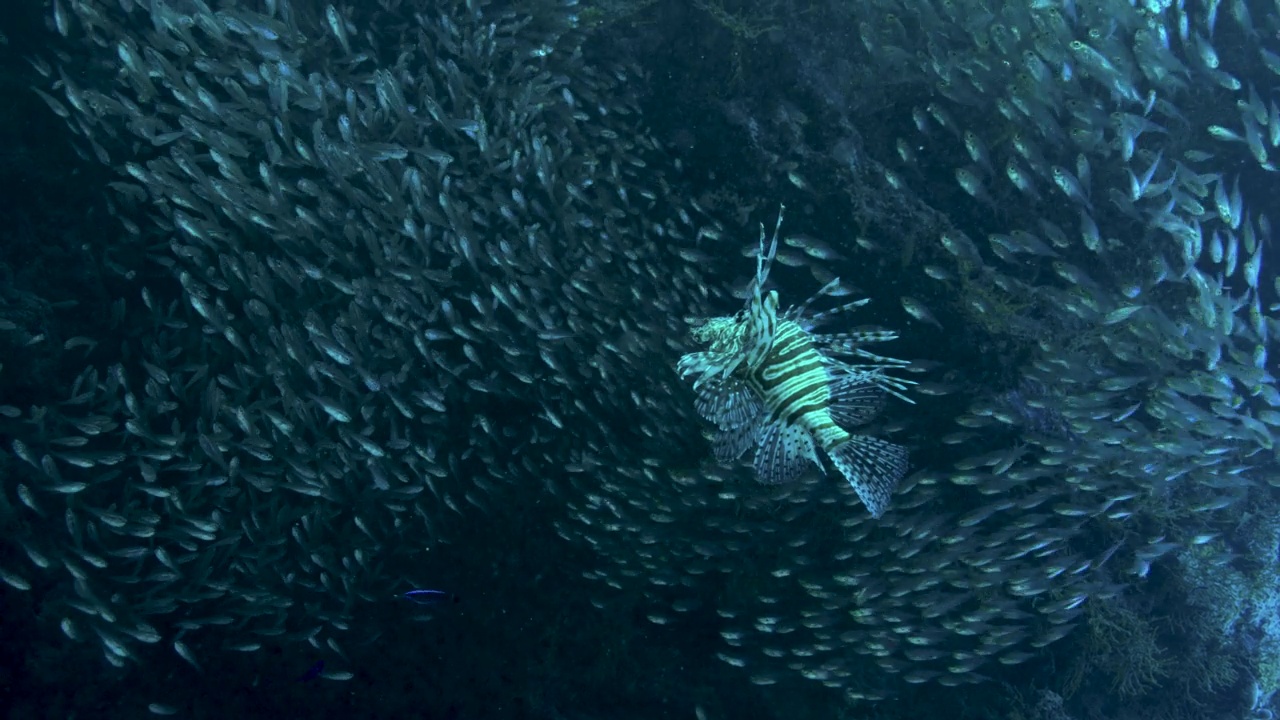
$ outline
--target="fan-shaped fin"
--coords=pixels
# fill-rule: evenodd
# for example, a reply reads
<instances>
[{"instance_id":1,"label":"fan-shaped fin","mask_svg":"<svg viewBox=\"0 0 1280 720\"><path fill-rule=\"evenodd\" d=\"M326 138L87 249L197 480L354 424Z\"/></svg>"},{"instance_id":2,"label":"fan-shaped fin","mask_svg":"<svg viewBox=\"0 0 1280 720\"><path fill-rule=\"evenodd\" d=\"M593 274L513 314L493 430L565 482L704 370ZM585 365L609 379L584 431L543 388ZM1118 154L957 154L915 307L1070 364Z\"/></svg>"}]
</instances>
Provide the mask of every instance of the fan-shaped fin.
<instances>
[{"instance_id":1,"label":"fan-shaped fin","mask_svg":"<svg viewBox=\"0 0 1280 720\"><path fill-rule=\"evenodd\" d=\"M908 454L906 448L875 437L852 435L848 441L832 449L829 454L833 463L855 490L871 515L876 518L880 517L888 507L891 495L908 468Z\"/></svg>"},{"instance_id":2,"label":"fan-shaped fin","mask_svg":"<svg viewBox=\"0 0 1280 720\"><path fill-rule=\"evenodd\" d=\"M764 427L759 438L759 444L754 464L758 479L764 484L779 484L791 482L799 478L812 463L816 462L816 453L812 438L805 430L797 426L780 421L774 421Z\"/></svg>"}]
</instances>

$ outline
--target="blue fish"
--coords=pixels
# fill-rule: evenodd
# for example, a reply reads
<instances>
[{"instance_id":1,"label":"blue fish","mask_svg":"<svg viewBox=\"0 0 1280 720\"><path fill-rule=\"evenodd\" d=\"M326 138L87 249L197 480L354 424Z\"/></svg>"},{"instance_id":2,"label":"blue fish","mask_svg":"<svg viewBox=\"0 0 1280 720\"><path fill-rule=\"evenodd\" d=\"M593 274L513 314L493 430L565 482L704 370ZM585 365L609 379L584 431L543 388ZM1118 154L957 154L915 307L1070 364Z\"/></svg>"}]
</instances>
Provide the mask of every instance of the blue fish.
<instances>
[{"instance_id":1,"label":"blue fish","mask_svg":"<svg viewBox=\"0 0 1280 720\"><path fill-rule=\"evenodd\" d=\"M324 660L318 660L305 672L296 679L295 682L307 682L312 680L319 676L323 672L325 665Z\"/></svg>"},{"instance_id":2,"label":"blue fish","mask_svg":"<svg viewBox=\"0 0 1280 720\"><path fill-rule=\"evenodd\" d=\"M422 606L436 607L458 602L459 599L457 595L443 591L431 589L415 589L403 593L402 597Z\"/></svg>"}]
</instances>

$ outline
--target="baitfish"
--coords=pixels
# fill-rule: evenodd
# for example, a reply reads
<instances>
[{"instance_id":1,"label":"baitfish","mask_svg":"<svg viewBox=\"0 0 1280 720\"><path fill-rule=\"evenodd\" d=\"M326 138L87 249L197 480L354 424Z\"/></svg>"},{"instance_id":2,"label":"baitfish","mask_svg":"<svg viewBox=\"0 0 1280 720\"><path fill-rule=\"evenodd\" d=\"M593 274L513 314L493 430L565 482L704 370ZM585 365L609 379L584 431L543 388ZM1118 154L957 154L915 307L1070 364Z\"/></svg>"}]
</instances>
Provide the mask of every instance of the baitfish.
<instances>
[{"instance_id":1,"label":"baitfish","mask_svg":"<svg viewBox=\"0 0 1280 720\"><path fill-rule=\"evenodd\" d=\"M778 313L778 292L763 290L776 250L783 209L767 249L762 225L756 275L749 288L746 306L734 316L713 318L694 327L693 338L710 346L706 350L683 355L677 366L683 379L692 380L698 414L718 427L713 442L716 458L725 463L736 459L753 446L756 450L754 465L759 480L771 485L796 480L812 463L823 467L816 449L820 448L852 486L874 518L886 510L892 492L909 467L906 448L872 436L852 434L845 429L869 422L882 407L887 393L912 403L903 393L913 383L890 376L887 371L910 363L865 351L865 344L896 339L897 333L887 331L823 334L812 332L819 322L841 312L865 305L869 300L858 300L829 311L806 316L807 308L825 289L799 306ZM840 360L839 356L858 358L853 364Z\"/></svg>"}]
</instances>

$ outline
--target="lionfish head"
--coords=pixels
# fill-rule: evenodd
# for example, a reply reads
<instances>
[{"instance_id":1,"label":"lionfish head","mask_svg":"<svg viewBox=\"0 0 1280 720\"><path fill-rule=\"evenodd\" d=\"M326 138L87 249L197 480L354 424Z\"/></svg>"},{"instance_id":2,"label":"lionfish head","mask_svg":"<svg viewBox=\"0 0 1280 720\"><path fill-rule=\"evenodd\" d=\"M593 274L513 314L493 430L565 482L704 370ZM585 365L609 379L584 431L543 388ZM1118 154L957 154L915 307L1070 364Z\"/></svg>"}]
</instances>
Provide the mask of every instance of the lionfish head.
<instances>
[{"instance_id":1,"label":"lionfish head","mask_svg":"<svg viewBox=\"0 0 1280 720\"><path fill-rule=\"evenodd\" d=\"M687 375L696 375L695 387L712 378L724 378L733 373L743 361L747 329L745 318L740 315L729 317L722 316L700 321L692 321L693 327L690 334L699 342L708 344L707 350L686 356L684 371Z\"/></svg>"},{"instance_id":2,"label":"lionfish head","mask_svg":"<svg viewBox=\"0 0 1280 720\"><path fill-rule=\"evenodd\" d=\"M715 317L697 324L691 331L693 336L697 341L709 344L709 351L729 355L737 353L742 350L745 340L745 323L740 314L730 317Z\"/></svg>"}]
</instances>

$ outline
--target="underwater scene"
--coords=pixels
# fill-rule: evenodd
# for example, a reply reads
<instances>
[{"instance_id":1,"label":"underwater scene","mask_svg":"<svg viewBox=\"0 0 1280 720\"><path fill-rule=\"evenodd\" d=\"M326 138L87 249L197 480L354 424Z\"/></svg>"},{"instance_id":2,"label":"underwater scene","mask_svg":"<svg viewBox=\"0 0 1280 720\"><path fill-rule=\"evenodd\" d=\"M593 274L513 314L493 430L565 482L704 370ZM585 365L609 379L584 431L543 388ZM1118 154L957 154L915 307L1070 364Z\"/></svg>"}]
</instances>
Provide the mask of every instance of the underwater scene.
<instances>
[{"instance_id":1,"label":"underwater scene","mask_svg":"<svg viewBox=\"0 0 1280 720\"><path fill-rule=\"evenodd\" d=\"M1280 710L1280 347L1280 250L1280 3L1275 0L25 0L6 5L0 35L0 717L8 719L262 718L596 720L1272 720Z\"/></svg>"}]
</instances>

